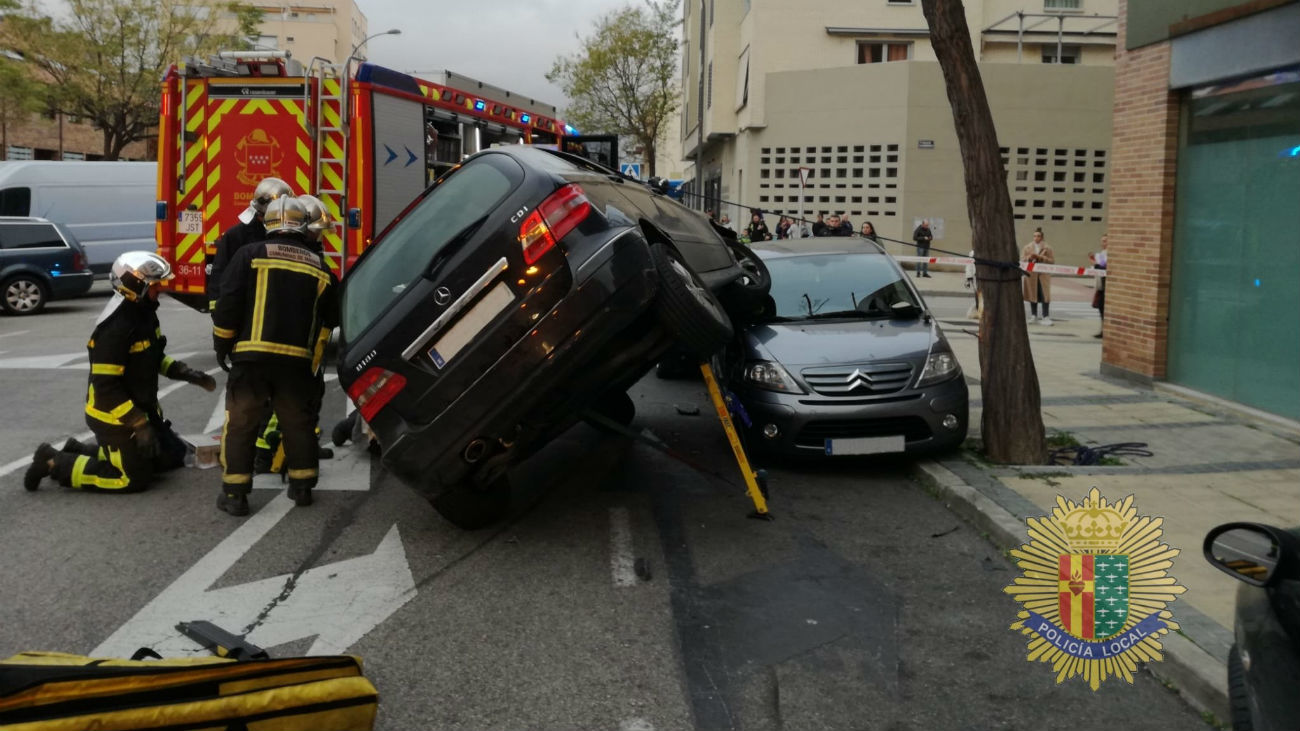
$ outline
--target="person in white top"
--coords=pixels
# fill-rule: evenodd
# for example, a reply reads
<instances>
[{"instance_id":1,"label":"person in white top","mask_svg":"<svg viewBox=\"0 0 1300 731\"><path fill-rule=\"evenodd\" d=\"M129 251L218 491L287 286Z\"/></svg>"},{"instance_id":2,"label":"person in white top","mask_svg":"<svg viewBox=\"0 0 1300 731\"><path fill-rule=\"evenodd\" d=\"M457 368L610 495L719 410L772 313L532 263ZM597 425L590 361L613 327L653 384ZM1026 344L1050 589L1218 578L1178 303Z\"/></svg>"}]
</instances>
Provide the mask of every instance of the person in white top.
<instances>
[{"instance_id":1,"label":"person in white top","mask_svg":"<svg viewBox=\"0 0 1300 731\"><path fill-rule=\"evenodd\" d=\"M1103 329L1096 334L1094 338L1102 338L1104 330L1104 304L1106 284L1106 276L1096 276L1095 291L1093 301L1093 307L1099 310L1099 316L1102 321ZM1108 234L1104 234L1101 238L1101 250L1088 256L1094 268L1103 270L1107 269L1108 257Z\"/></svg>"},{"instance_id":2,"label":"person in white top","mask_svg":"<svg viewBox=\"0 0 1300 731\"><path fill-rule=\"evenodd\" d=\"M1030 323L1040 322L1044 326L1054 325L1049 314L1051 295L1051 275L1043 272L1031 272L1022 278L1024 300L1030 304L1031 316ZM1044 242L1044 234L1040 228L1035 230L1032 242L1022 248L1021 262L1055 264L1054 253L1049 245ZM1038 311L1040 303L1042 307L1042 318L1039 320Z\"/></svg>"}]
</instances>

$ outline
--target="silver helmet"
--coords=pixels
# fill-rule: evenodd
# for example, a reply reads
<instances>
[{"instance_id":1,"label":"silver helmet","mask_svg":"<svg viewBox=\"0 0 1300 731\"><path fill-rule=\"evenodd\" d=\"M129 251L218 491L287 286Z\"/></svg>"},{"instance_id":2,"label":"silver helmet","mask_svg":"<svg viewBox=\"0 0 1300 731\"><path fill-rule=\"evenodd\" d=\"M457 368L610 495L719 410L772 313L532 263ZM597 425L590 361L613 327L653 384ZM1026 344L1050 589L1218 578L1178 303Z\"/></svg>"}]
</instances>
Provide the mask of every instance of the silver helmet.
<instances>
[{"instance_id":1,"label":"silver helmet","mask_svg":"<svg viewBox=\"0 0 1300 731\"><path fill-rule=\"evenodd\" d=\"M119 256L112 265L110 275L110 283L115 290L128 300L135 301L143 297L151 284L168 280L173 277L173 272L167 261L155 253L146 251L130 251Z\"/></svg>"},{"instance_id":2,"label":"silver helmet","mask_svg":"<svg viewBox=\"0 0 1300 731\"><path fill-rule=\"evenodd\" d=\"M298 201L302 203L306 209L307 219L306 236L312 241L319 241L325 232L332 228L332 220L324 203L314 196L308 195L297 196Z\"/></svg>"},{"instance_id":3,"label":"silver helmet","mask_svg":"<svg viewBox=\"0 0 1300 731\"><path fill-rule=\"evenodd\" d=\"M289 185L279 178L269 177L259 182L254 191L250 206L257 214L265 214L267 206L270 202L278 198L292 195L292 190Z\"/></svg>"},{"instance_id":4,"label":"silver helmet","mask_svg":"<svg viewBox=\"0 0 1300 731\"><path fill-rule=\"evenodd\" d=\"M268 204L263 218L267 234L280 233L293 233L302 234L306 232L308 221L307 209L300 200L292 196L282 196L275 199Z\"/></svg>"}]
</instances>

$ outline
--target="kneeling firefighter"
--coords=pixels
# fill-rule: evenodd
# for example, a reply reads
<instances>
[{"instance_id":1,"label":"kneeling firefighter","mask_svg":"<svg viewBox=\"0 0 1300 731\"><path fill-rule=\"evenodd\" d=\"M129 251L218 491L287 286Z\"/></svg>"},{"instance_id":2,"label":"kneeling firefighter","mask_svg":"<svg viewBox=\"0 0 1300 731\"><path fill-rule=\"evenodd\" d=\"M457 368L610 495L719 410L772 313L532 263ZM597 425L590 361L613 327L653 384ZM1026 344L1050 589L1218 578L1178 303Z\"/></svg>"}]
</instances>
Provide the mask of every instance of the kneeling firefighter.
<instances>
[{"instance_id":1,"label":"kneeling firefighter","mask_svg":"<svg viewBox=\"0 0 1300 731\"><path fill-rule=\"evenodd\" d=\"M338 281L326 264L320 244L309 237L307 208L295 197L283 197L269 202L264 218L268 240L241 248L225 273L214 315L214 346L219 364L228 370L225 425L222 442L222 488L217 508L234 516L247 515L254 468L255 441L267 401L277 416L286 458L289 497L299 506L310 505L318 476L319 449L315 432L322 397L316 373L326 338L338 321Z\"/></svg>"},{"instance_id":2,"label":"kneeling firefighter","mask_svg":"<svg viewBox=\"0 0 1300 731\"><path fill-rule=\"evenodd\" d=\"M70 438L60 451L48 444L40 444L24 477L24 488L35 491L44 477L51 476L64 486L96 491L135 492L145 489L155 474L182 466L187 447L163 417L158 401L158 375L198 385L208 391L215 391L215 379L167 356L157 314L160 283L173 277L169 263L152 252L137 251L124 253L112 265L110 279L115 293L98 318L88 346L90 370L85 416L97 443L91 446Z\"/></svg>"}]
</instances>

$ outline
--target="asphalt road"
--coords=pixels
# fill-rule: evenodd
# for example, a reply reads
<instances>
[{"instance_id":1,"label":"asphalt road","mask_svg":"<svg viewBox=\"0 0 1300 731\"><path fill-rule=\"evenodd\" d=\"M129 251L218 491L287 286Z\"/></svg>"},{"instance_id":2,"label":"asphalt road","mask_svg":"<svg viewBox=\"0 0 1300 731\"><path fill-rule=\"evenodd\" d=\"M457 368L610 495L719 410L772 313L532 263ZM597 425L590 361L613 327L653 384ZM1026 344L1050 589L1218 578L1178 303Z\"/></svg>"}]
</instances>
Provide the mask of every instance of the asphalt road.
<instances>
[{"instance_id":1,"label":"asphalt road","mask_svg":"<svg viewBox=\"0 0 1300 731\"><path fill-rule=\"evenodd\" d=\"M149 643L169 654L198 652L170 628L178 620L208 618L269 646L273 655L344 650L364 657L367 674L381 691L381 729L581 728L586 729L875 729L1206 728L1197 715L1146 673L1132 686L1111 682L1096 694L1078 682L1057 686L1048 667L1026 663L1024 638L1008 629L1017 606L1000 591L1016 575L1010 563L908 477L905 461L770 465L772 522L753 521L737 470L699 382L644 379L634 390L637 429L661 439L685 460L581 424L513 472L517 493L512 518L496 528L466 534L444 523L424 501L351 448L324 462L316 506L292 509L272 482L255 491L251 518L238 520L215 510L219 471L187 469L170 474L147 493L124 496L82 494L45 483L36 494L21 489L21 471L35 444L84 432L85 341L106 296L53 304L42 316L0 320L0 576L0 656L25 649L123 653L135 644ZM171 353L202 369L214 368L207 318L168 300L160 311ZM186 385L163 398L164 409L183 434L201 433L221 410L219 396ZM321 421L327 427L344 414L344 396L333 386ZM940 317L958 317L968 302L936 297Z\"/></svg>"}]
</instances>

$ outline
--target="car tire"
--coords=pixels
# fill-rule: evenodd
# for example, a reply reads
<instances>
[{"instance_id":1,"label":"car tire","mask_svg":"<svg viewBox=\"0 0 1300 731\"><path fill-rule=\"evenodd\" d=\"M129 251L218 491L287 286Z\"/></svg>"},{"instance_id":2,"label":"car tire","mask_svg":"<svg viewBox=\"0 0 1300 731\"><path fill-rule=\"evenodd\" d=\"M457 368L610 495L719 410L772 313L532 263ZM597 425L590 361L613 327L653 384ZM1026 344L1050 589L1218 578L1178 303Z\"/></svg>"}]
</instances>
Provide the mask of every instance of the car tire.
<instances>
[{"instance_id":1,"label":"car tire","mask_svg":"<svg viewBox=\"0 0 1300 731\"><path fill-rule=\"evenodd\" d=\"M1228 658L1228 677L1229 705L1231 716L1232 731L1252 731L1254 727L1250 712L1250 706L1244 670L1241 662L1239 648L1235 643L1231 648Z\"/></svg>"},{"instance_id":2,"label":"car tire","mask_svg":"<svg viewBox=\"0 0 1300 731\"><path fill-rule=\"evenodd\" d=\"M0 288L0 305L7 314L14 315L30 315L38 313L44 308L49 298L49 293L44 282L31 274L18 274L4 281Z\"/></svg>"},{"instance_id":3,"label":"car tire","mask_svg":"<svg viewBox=\"0 0 1300 731\"><path fill-rule=\"evenodd\" d=\"M478 530L499 522L508 513L510 498L510 484L507 476L502 475L486 486L476 486L470 482L456 484L446 488L431 501L436 511L451 524L463 530Z\"/></svg>"},{"instance_id":4,"label":"car tire","mask_svg":"<svg viewBox=\"0 0 1300 731\"><path fill-rule=\"evenodd\" d=\"M679 345L703 361L726 344L734 334L731 321L721 304L699 277L686 264L675 250L664 244L653 244L649 249L660 283L656 306L656 313L660 322Z\"/></svg>"},{"instance_id":5,"label":"car tire","mask_svg":"<svg viewBox=\"0 0 1300 731\"><path fill-rule=\"evenodd\" d=\"M623 427L628 427L634 419L636 414L635 404L630 395L623 391L612 391L606 393L595 403L591 405L590 411ZM589 419L588 423L595 428L608 433L615 434L620 433L605 424L593 419Z\"/></svg>"}]
</instances>

